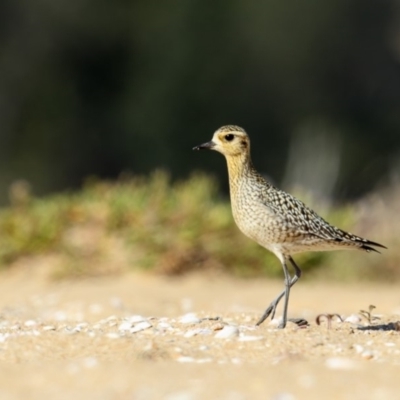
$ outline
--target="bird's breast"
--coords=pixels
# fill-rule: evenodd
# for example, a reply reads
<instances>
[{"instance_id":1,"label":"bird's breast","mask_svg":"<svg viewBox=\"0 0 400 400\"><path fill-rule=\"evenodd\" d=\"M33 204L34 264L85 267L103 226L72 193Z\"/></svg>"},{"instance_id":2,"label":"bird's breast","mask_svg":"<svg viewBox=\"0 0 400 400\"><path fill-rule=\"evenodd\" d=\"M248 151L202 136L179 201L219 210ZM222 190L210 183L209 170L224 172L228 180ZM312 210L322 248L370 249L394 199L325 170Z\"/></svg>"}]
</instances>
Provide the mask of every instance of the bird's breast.
<instances>
[{"instance_id":1,"label":"bird's breast","mask_svg":"<svg viewBox=\"0 0 400 400\"><path fill-rule=\"evenodd\" d=\"M241 191L239 190L231 194L231 203L233 216L236 223L240 230L247 236L264 246L273 240L275 230L278 225L275 215L269 208L260 201L256 192L248 191Z\"/></svg>"}]
</instances>

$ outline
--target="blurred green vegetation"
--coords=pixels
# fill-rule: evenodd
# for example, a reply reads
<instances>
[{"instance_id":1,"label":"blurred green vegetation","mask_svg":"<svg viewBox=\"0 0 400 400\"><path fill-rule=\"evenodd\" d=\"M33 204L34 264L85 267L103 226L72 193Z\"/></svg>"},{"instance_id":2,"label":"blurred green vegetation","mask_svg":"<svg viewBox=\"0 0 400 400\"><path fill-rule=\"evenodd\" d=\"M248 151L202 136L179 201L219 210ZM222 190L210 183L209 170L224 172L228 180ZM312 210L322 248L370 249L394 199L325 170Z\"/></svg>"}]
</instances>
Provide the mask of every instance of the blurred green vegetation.
<instances>
[{"instance_id":1,"label":"blurred green vegetation","mask_svg":"<svg viewBox=\"0 0 400 400\"><path fill-rule=\"evenodd\" d=\"M32 198L25 182L16 182L10 193L12 206L0 211L0 264L3 270L36 258L41 263L51 263L50 274L55 278L70 278L119 273L132 269L140 269L170 275L176 275L199 269L231 273L242 277L267 276L283 278L280 263L272 254L242 235L234 223L229 202L218 194L216 180L202 174L196 174L183 181L172 182L168 174L159 170L150 176L136 177L124 176L117 182L111 182L89 179L82 191L61 194L40 198ZM399 231L380 199L365 199L364 203L357 205L362 214L357 216L355 208L346 206L329 208L313 203L312 197L299 193L300 197L316 208L331 222L347 230L356 229L356 233L368 236L392 248L384 256L355 252L338 252L304 253L295 257L305 274L306 279L321 275L342 279L377 279L388 280L399 276L400 247L392 228ZM393 191L386 195L388 199L392 199L394 208L400 198L398 190L395 197ZM356 215L361 222L355 224Z\"/></svg>"}]
</instances>

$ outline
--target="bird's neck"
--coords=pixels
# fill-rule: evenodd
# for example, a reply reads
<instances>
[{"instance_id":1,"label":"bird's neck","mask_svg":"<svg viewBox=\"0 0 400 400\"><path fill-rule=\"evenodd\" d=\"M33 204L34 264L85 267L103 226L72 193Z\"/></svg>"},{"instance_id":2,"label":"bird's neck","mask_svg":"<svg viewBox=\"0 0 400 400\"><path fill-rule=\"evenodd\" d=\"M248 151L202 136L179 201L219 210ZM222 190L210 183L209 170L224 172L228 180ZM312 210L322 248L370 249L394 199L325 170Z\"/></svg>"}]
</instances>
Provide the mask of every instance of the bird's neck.
<instances>
[{"instance_id":1,"label":"bird's neck","mask_svg":"<svg viewBox=\"0 0 400 400\"><path fill-rule=\"evenodd\" d=\"M226 158L228 167L229 180L232 182L249 177L256 172L255 171L252 163L251 158L249 153L239 154L241 155L230 156Z\"/></svg>"},{"instance_id":2,"label":"bird's neck","mask_svg":"<svg viewBox=\"0 0 400 400\"><path fill-rule=\"evenodd\" d=\"M270 186L270 183L265 180L256 170L254 167L249 153L239 155L226 158L227 160L229 179L230 191L232 196L238 195L240 191L249 185L253 187L261 184L263 187Z\"/></svg>"}]
</instances>

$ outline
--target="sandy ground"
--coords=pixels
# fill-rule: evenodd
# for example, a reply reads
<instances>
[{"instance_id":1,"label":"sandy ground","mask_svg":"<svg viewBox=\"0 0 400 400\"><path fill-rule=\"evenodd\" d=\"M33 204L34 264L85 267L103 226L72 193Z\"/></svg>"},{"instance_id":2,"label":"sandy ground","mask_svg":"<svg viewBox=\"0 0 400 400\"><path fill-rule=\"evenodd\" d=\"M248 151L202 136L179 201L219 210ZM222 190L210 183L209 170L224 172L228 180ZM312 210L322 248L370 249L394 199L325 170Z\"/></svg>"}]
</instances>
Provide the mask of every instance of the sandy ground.
<instances>
[{"instance_id":1,"label":"sandy ground","mask_svg":"<svg viewBox=\"0 0 400 400\"><path fill-rule=\"evenodd\" d=\"M180 400L215 399L237 400L250 399L292 400L299 399L400 399L400 333L393 324L400 319L400 291L396 285L329 284L325 282L300 282L294 287L290 301L290 317L303 317L311 324L308 328L300 328L291 322L286 330L278 330L268 320L258 329L253 325L271 299L282 289L282 282L263 280L240 280L225 276L193 275L175 279L143 274L127 274L123 276L67 282L53 282L33 268L27 267L0 273L0 399L155 399ZM346 318L352 315L351 322L333 321L331 329L315 323L316 316L322 313L337 313ZM354 315L371 304L378 306L374 311L381 319L370 324ZM375 329L378 324L387 330Z\"/></svg>"}]
</instances>

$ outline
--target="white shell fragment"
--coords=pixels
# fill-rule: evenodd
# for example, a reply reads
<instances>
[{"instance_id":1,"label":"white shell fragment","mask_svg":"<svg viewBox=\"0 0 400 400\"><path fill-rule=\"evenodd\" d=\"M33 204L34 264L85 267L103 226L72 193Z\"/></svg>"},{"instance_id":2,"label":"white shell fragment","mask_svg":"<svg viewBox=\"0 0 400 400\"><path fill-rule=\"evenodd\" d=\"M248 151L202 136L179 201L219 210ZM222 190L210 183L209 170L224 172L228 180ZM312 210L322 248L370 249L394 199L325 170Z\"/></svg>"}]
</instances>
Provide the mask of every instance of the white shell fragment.
<instances>
[{"instance_id":1,"label":"white shell fragment","mask_svg":"<svg viewBox=\"0 0 400 400\"><path fill-rule=\"evenodd\" d=\"M149 328L153 326L152 325L151 323L147 321L144 321L137 324L128 331L131 333L135 333Z\"/></svg>"},{"instance_id":2,"label":"white shell fragment","mask_svg":"<svg viewBox=\"0 0 400 400\"><path fill-rule=\"evenodd\" d=\"M186 332L185 332L183 336L186 338L188 338L199 335L209 335L213 332L209 329L205 328L199 328L195 329L192 329Z\"/></svg>"},{"instance_id":3,"label":"white shell fragment","mask_svg":"<svg viewBox=\"0 0 400 400\"><path fill-rule=\"evenodd\" d=\"M118 327L118 331L122 332L126 332L135 333L149 328L153 325L145 318L139 315L134 315L124 319L124 320Z\"/></svg>"},{"instance_id":4,"label":"white shell fragment","mask_svg":"<svg viewBox=\"0 0 400 400\"><path fill-rule=\"evenodd\" d=\"M188 331L183 335L185 338L189 338L197 335L201 330L201 328L197 328L199 329L193 329Z\"/></svg>"},{"instance_id":5,"label":"white shell fragment","mask_svg":"<svg viewBox=\"0 0 400 400\"><path fill-rule=\"evenodd\" d=\"M239 335L239 329L235 326L230 325L226 325L223 329L217 332L214 337L216 338L223 339L228 339L236 337Z\"/></svg>"},{"instance_id":6,"label":"white shell fragment","mask_svg":"<svg viewBox=\"0 0 400 400\"><path fill-rule=\"evenodd\" d=\"M350 315L343 321L355 324L360 324L362 321L361 317L357 314L352 314Z\"/></svg>"},{"instance_id":7,"label":"white shell fragment","mask_svg":"<svg viewBox=\"0 0 400 400\"><path fill-rule=\"evenodd\" d=\"M56 329L56 327L52 325L47 325L43 326L42 330L45 331L55 331Z\"/></svg>"},{"instance_id":8,"label":"white shell fragment","mask_svg":"<svg viewBox=\"0 0 400 400\"><path fill-rule=\"evenodd\" d=\"M4 343L6 340L10 335L9 333L3 333L5 334L0 334L0 343Z\"/></svg>"},{"instance_id":9,"label":"white shell fragment","mask_svg":"<svg viewBox=\"0 0 400 400\"><path fill-rule=\"evenodd\" d=\"M282 317L278 317L273 319L269 322L269 326L274 327L278 327L279 325L282 321Z\"/></svg>"},{"instance_id":10,"label":"white shell fragment","mask_svg":"<svg viewBox=\"0 0 400 400\"><path fill-rule=\"evenodd\" d=\"M367 360L371 359L375 357L375 353L371 350L367 350L369 349L365 350L361 353L361 357Z\"/></svg>"},{"instance_id":11,"label":"white shell fragment","mask_svg":"<svg viewBox=\"0 0 400 400\"><path fill-rule=\"evenodd\" d=\"M181 323L186 324L195 324L200 323L200 319L193 313L188 313L180 317L178 321Z\"/></svg>"},{"instance_id":12,"label":"white shell fragment","mask_svg":"<svg viewBox=\"0 0 400 400\"><path fill-rule=\"evenodd\" d=\"M107 333L106 336L107 338L114 339L119 339L121 337L120 334L113 332L109 332L111 333Z\"/></svg>"},{"instance_id":13,"label":"white shell fragment","mask_svg":"<svg viewBox=\"0 0 400 400\"><path fill-rule=\"evenodd\" d=\"M353 347L357 354L359 354L363 352L364 351L364 347L358 344L354 344Z\"/></svg>"},{"instance_id":14,"label":"white shell fragment","mask_svg":"<svg viewBox=\"0 0 400 400\"><path fill-rule=\"evenodd\" d=\"M133 315L127 318L126 319L133 324L136 323L147 320L148 319L140 315Z\"/></svg>"}]
</instances>

